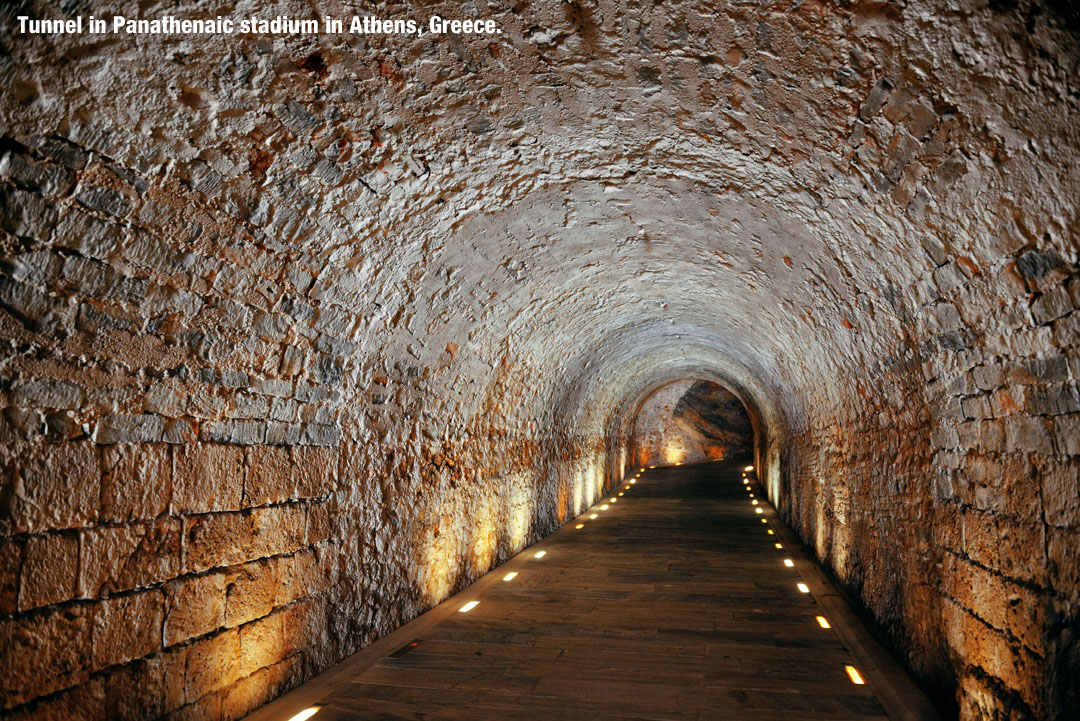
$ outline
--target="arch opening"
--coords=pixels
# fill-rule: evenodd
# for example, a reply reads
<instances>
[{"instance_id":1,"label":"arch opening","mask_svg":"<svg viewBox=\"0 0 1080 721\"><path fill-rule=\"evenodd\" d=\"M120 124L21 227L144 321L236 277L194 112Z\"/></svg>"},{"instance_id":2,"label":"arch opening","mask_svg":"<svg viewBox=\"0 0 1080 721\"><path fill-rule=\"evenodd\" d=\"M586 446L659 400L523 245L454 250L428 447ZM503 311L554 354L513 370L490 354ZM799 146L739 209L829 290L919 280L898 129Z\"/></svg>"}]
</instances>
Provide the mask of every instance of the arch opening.
<instances>
[{"instance_id":1,"label":"arch opening","mask_svg":"<svg viewBox=\"0 0 1080 721\"><path fill-rule=\"evenodd\" d=\"M748 413L740 400L730 391L714 381L692 378L687 378L664 385L643 401L632 425L630 456L632 465L641 466L679 465L721 460L750 455L753 449L754 433Z\"/></svg>"}]
</instances>

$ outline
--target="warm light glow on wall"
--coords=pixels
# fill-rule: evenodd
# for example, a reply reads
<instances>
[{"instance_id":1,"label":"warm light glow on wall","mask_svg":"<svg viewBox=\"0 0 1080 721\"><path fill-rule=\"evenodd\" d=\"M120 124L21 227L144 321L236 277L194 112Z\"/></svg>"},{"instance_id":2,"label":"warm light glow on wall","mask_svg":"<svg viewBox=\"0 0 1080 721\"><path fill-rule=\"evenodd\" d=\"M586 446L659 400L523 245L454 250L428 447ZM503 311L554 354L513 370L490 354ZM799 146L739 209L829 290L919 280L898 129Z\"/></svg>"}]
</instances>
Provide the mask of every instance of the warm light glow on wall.
<instances>
[{"instance_id":1,"label":"warm light glow on wall","mask_svg":"<svg viewBox=\"0 0 1080 721\"><path fill-rule=\"evenodd\" d=\"M824 629L828 629L832 627L831 626L826 618L822 616L816 616L816 620L819 626Z\"/></svg>"},{"instance_id":2,"label":"warm light glow on wall","mask_svg":"<svg viewBox=\"0 0 1080 721\"><path fill-rule=\"evenodd\" d=\"M479 601L474 600L466 603L459 610L460 613L466 613L470 611L478 605Z\"/></svg>"},{"instance_id":3,"label":"warm light glow on wall","mask_svg":"<svg viewBox=\"0 0 1080 721\"><path fill-rule=\"evenodd\" d=\"M852 683L858 685L864 685L865 682L858 670L853 665L845 665L845 670Z\"/></svg>"},{"instance_id":4,"label":"warm light glow on wall","mask_svg":"<svg viewBox=\"0 0 1080 721\"><path fill-rule=\"evenodd\" d=\"M305 721L315 715L321 708L321 706L312 706L303 710L291 717L288 721Z\"/></svg>"},{"instance_id":5,"label":"warm light glow on wall","mask_svg":"<svg viewBox=\"0 0 1080 721\"><path fill-rule=\"evenodd\" d=\"M680 465L686 454L686 450L680 446L669 445L664 448L664 459L669 464Z\"/></svg>"}]
</instances>

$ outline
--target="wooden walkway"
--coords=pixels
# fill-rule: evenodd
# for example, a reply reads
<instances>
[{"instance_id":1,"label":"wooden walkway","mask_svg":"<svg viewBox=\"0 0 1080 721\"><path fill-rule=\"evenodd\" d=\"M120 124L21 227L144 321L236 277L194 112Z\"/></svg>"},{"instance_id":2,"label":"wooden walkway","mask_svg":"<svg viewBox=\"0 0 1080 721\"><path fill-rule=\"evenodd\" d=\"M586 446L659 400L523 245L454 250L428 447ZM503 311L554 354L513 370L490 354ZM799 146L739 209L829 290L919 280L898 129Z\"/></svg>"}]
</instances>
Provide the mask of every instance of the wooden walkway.
<instances>
[{"instance_id":1,"label":"wooden walkway","mask_svg":"<svg viewBox=\"0 0 1080 721\"><path fill-rule=\"evenodd\" d=\"M743 460L647 470L612 503L606 498L574 522L522 553L447 602L248 718L285 720L306 707L321 706L313 721L374 720L548 719L582 715L591 721L742 719L935 719L928 701L873 640L763 499L757 486L743 484ZM854 684L847 667L853 667L866 683ZM479 603L465 613L458 610L471 600Z\"/></svg>"}]
</instances>

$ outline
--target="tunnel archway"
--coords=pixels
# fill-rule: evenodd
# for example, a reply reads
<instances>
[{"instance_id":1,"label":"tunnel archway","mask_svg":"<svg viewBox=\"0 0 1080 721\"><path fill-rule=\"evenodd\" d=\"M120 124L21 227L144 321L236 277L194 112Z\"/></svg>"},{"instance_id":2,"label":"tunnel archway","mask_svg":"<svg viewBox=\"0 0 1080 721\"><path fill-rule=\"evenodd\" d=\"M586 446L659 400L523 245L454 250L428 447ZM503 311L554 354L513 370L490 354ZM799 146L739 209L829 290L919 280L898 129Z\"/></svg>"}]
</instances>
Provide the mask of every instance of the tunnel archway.
<instances>
[{"instance_id":1,"label":"tunnel archway","mask_svg":"<svg viewBox=\"0 0 1080 721\"><path fill-rule=\"evenodd\" d=\"M753 429L748 415L738 398L721 386L710 381L697 379L681 379L661 387L643 401L633 425L629 466L648 466L706 462L751 455L754 447Z\"/></svg>"}]
</instances>

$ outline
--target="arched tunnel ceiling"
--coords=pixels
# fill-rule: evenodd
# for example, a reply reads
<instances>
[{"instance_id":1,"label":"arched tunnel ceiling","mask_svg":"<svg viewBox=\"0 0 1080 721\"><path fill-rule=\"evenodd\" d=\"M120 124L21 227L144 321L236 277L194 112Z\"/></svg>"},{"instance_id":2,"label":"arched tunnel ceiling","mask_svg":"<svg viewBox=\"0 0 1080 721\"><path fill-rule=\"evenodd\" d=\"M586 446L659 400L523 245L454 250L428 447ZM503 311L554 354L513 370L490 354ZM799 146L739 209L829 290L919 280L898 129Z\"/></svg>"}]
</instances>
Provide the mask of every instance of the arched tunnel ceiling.
<instances>
[{"instance_id":1,"label":"arched tunnel ceiling","mask_svg":"<svg viewBox=\"0 0 1080 721\"><path fill-rule=\"evenodd\" d=\"M442 350L431 334L461 344L461 338L493 333L586 357L606 330L653 317L689 327L728 331L792 374L809 357L827 365L806 372L820 378L894 354L942 247L983 267L996 261L994 250L1039 238L1069 255L1067 232L1074 222L1076 142L1074 65L1054 65L1037 47L1060 51L1072 41L1049 14L1033 14L1032 48L1001 29L1016 19L977 6L949 9L928 3L901 10L883 4L732 6L617 2L537 4L488 8L506 32L494 42L459 38L345 37L216 39L120 38L104 51L91 36L60 40L70 67L34 61L56 54L55 41L38 38L19 42L6 69L26 101L6 108L5 124L27 139L48 128L93 146L137 173L174 179L205 194L210 207L261 226L267 251L262 274L279 275L288 261L315 277L309 297L346 308L362 317L364 346L403 343ZM224 15L312 14L283 3L222 7ZM315 73L296 63L313 53L325 64ZM1014 197L1023 186L1040 187L1038 198ZM1010 219L1017 204L1044 211ZM967 33L952 33L947 17L963 23ZM57 127L56 109L70 110Z\"/></svg>"},{"instance_id":2,"label":"arched tunnel ceiling","mask_svg":"<svg viewBox=\"0 0 1080 721\"><path fill-rule=\"evenodd\" d=\"M303 618L321 630L306 641L304 674L322 668L423 610L573 514L625 459L620 445L637 403L672 378L710 378L732 388L766 427L758 453L773 502L932 687L953 690L969 718L1007 708L1064 709L1062 678L1075 671L1075 641L1046 618L1075 619L1080 512L1075 506L1077 339L1080 53L1068 4L969 0L733 2L592 0L465 3L219 2L221 16L493 17L501 36L16 36L14 15L125 14L128 2L7 4L0 53L3 356L6 446L0 459L11 478L47 477L38 467L109 468L84 480L88 499L123 472L112 454L144 452L169 473L212 468L223 479L173 491L165 507L115 519L105 510L38 519L32 498L0 520L18 544L79 537L154 519L175 525L187 561L166 574L89 592L81 576L69 593L0 610L10 628L136 589L133 598L270 558L316 555L326 586ZM302 516L308 543L233 556L191 551L191 523L240 523L274 513ZM69 690L78 678L35 673L29 661L3 689L15 705ZM251 495L246 483L302 472L324 484ZM1022 600L1015 614L967 597L974 579ZM142 2L142 16L200 17L205 3ZM0 496L23 501L24 486L8 480ZM60 501L79 485L56 472ZM219 640L231 630L212 625L198 632ZM78 673L114 672L106 662Z\"/></svg>"},{"instance_id":3,"label":"arched tunnel ceiling","mask_svg":"<svg viewBox=\"0 0 1080 721\"><path fill-rule=\"evenodd\" d=\"M919 248L926 238L976 258L997 233L1012 194L998 180L1042 177L1037 205L1048 211L1019 232L1062 246L1074 212L1076 127L1064 110L1077 102L1062 71L996 29L1008 17L973 8L949 13L928 4L902 12L880 4L721 7L630 2L491 8L508 36L498 43L391 37L219 40L152 38L160 64L146 66L147 38L121 38L105 53L89 37L62 40L82 87L49 77L69 70L32 61L57 52L45 38L18 44L7 72L23 78L27 103L8 110L7 125L29 136L48 126L59 103L75 110L56 131L84 138L131 169L181 179L206 191L213 205L265 227L268 245L317 275L313 297L349 305L383 297L381 313L434 313L434 273L446 272L448 317L485 300L453 293L455 271L461 268L459 287L518 285L584 322L574 325L596 329L641 312L693 324L704 310L778 357L793 340L882 354L898 332L895 305L913 309L920 299L910 293L934 266ZM544 308L523 294L491 301L492 313L471 312L482 323L500 315L543 326ZM877 114L883 76L906 102L891 113ZM1036 43L1069 42L1044 14ZM295 64L307 51L320 53L326 69L312 74ZM949 15L964 19L971 32L946 35ZM847 322L863 337L853 344L835 326ZM239 17L257 10L242 4L220 12ZM307 237L288 237L297 221L307 226ZM1044 90L1037 102L1022 90L1033 85ZM281 3L282 14L311 14Z\"/></svg>"}]
</instances>

